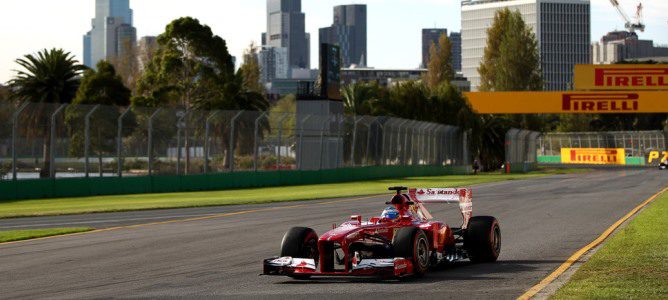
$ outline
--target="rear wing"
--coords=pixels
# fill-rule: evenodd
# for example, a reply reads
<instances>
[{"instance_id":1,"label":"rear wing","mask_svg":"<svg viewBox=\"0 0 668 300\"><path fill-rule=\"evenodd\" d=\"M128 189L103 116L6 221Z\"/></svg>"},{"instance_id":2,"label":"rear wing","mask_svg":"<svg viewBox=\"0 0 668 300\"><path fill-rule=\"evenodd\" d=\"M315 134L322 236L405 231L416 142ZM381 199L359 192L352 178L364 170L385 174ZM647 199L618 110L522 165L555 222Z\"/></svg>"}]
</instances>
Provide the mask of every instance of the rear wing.
<instances>
[{"instance_id":1,"label":"rear wing","mask_svg":"<svg viewBox=\"0 0 668 300\"><path fill-rule=\"evenodd\" d=\"M411 188L409 191L409 196L414 203L421 204L437 203L454 204L458 204L463 218L462 228L465 230L472 216L472 190L469 188Z\"/></svg>"}]
</instances>

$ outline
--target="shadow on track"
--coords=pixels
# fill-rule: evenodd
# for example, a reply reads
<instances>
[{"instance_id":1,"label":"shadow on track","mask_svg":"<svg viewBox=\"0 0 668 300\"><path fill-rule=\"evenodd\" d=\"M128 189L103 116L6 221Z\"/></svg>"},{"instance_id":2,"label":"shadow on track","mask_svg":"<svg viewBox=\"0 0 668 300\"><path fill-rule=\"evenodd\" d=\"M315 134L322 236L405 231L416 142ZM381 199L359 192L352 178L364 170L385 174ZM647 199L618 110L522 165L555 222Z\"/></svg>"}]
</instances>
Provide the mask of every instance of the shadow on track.
<instances>
[{"instance_id":1,"label":"shadow on track","mask_svg":"<svg viewBox=\"0 0 668 300\"><path fill-rule=\"evenodd\" d=\"M400 280L393 279L385 280L378 278L336 277L338 278L314 278L307 280L292 280L275 283L278 284L293 284L298 285L321 284L339 284L374 283L399 284L415 282L424 283L429 283L440 282L449 280L462 281L485 280L503 280L504 274L512 274L529 271L537 269L539 265L548 264L560 264L564 261L552 260L507 260L494 263L482 264L473 264L469 262L459 262L436 267L433 268L421 278L407 278ZM491 276L489 275L502 274L502 276Z\"/></svg>"}]
</instances>

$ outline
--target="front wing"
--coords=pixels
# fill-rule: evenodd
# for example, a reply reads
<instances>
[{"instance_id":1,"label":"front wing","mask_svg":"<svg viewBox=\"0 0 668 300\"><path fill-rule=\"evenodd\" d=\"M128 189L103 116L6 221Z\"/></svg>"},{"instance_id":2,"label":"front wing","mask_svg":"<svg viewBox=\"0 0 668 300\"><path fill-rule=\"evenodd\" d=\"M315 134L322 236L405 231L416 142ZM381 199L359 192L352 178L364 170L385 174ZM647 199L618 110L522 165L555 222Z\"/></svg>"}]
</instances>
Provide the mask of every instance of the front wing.
<instances>
[{"instance_id":1,"label":"front wing","mask_svg":"<svg viewBox=\"0 0 668 300\"><path fill-rule=\"evenodd\" d=\"M413 275L413 266L410 260L402 258L376 259L363 259L353 265L351 270L347 271L321 272L318 270L314 259L309 259L286 257L276 257L265 259L263 265L263 275L286 276L319 276L323 277L338 276L367 277L401 277Z\"/></svg>"}]
</instances>

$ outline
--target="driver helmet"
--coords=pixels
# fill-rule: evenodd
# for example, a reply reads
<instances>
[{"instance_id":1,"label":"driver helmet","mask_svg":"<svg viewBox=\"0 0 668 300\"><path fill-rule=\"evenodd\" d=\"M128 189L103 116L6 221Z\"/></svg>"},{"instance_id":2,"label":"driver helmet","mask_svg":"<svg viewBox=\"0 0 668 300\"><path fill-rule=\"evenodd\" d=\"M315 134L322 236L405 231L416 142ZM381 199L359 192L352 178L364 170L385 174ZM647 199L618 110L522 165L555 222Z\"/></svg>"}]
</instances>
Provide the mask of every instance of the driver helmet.
<instances>
[{"instance_id":1,"label":"driver helmet","mask_svg":"<svg viewBox=\"0 0 668 300\"><path fill-rule=\"evenodd\" d=\"M399 216L399 212L395 207L389 206L391 207L387 207L383 212L381 216L381 218L384 218L392 220L398 220Z\"/></svg>"}]
</instances>

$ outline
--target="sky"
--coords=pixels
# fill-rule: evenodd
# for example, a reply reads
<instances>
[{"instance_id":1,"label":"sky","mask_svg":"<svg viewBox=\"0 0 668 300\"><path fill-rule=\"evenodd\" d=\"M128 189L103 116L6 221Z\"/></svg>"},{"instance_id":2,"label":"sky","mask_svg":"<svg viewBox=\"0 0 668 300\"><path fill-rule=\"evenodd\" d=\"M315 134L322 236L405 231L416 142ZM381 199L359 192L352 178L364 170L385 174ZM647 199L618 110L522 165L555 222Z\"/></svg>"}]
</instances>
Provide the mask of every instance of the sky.
<instances>
[{"instance_id":1,"label":"sky","mask_svg":"<svg viewBox=\"0 0 668 300\"><path fill-rule=\"evenodd\" d=\"M368 4L368 65L377 68L416 68L421 61L421 29L434 27L447 28L451 31L460 31L460 0L302 0L302 8L306 15L306 29L311 33L312 67L317 67L318 29L332 25L333 6L344 4ZM72 53L81 61L83 44L82 37L91 27L91 20L94 15L94 0L1 0L0 5L0 83L5 83L15 75L15 59L45 48L62 48ZM159 35L171 20L184 16L191 16L210 26L213 32L226 40L231 54L239 58L252 41L259 43L261 35L266 29L266 0L130 0L131 7L134 11L134 25L138 31L138 37L149 35ZM639 35L644 39L653 39L656 44L668 45L668 0L643 0L647 30ZM592 0L592 40L597 40L608 31L624 28L623 22L608 0ZM638 0L619 0L629 14L634 14Z\"/></svg>"}]
</instances>

